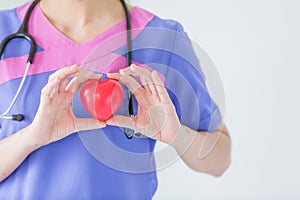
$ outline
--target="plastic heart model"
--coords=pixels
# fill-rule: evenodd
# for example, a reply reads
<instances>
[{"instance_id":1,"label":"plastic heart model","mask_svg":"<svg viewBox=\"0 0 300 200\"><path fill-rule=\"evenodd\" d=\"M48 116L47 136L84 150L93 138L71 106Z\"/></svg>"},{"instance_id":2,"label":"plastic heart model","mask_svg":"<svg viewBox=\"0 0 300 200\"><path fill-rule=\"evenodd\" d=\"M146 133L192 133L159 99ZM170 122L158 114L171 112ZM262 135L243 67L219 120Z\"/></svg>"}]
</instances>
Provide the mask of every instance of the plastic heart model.
<instances>
[{"instance_id":1,"label":"plastic heart model","mask_svg":"<svg viewBox=\"0 0 300 200\"><path fill-rule=\"evenodd\" d=\"M91 80L86 82L81 89L80 93L80 97L83 104L86 110L96 119L101 121L105 121L112 117L114 113L118 110L122 103L124 95L124 91L122 86L117 80L111 79L107 79L103 81Z\"/></svg>"}]
</instances>

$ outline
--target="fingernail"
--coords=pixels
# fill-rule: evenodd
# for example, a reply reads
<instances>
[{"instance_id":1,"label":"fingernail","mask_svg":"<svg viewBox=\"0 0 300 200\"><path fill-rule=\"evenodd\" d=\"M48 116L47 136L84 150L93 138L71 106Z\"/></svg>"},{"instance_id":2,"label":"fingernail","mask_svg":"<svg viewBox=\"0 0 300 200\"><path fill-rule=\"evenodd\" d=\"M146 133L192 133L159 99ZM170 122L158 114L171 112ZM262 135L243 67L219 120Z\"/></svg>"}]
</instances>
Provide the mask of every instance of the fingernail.
<instances>
[{"instance_id":1,"label":"fingernail","mask_svg":"<svg viewBox=\"0 0 300 200\"><path fill-rule=\"evenodd\" d=\"M71 66L71 69L75 69L79 67L75 64Z\"/></svg>"},{"instance_id":2,"label":"fingernail","mask_svg":"<svg viewBox=\"0 0 300 200\"><path fill-rule=\"evenodd\" d=\"M119 72L120 74L124 74L125 73L125 69L120 69Z\"/></svg>"},{"instance_id":3,"label":"fingernail","mask_svg":"<svg viewBox=\"0 0 300 200\"><path fill-rule=\"evenodd\" d=\"M100 128L102 128L106 127L107 124L105 122L99 121L98 121Z\"/></svg>"}]
</instances>

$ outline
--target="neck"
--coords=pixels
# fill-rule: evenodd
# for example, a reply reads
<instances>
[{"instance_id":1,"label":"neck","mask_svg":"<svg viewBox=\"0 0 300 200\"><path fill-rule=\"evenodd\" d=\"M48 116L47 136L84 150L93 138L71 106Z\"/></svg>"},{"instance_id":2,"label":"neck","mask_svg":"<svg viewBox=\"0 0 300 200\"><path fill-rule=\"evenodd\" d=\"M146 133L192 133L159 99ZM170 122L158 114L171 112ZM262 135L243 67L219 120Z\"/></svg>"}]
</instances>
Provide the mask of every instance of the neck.
<instances>
[{"instance_id":1,"label":"neck","mask_svg":"<svg viewBox=\"0 0 300 200\"><path fill-rule=\"evenodd\" d=\"M107 18L112 16L117 17L123 17L123 14L121 6L120 0L41 0L40 6L44 13L50 18L58 21L58 22L63 20L65 21L69 20L77 23L78 24L83 24L88 23L96 19L100 19Z\"/></svg>"},{"instance_id":2,"label":"neck","mask_svg":"<svg viewBox=\"0 0 300 200\"><path fill-rule=\"evenodd\" d=\"M48 19L50 23L54 26L61 32L74 41L79 42L89 39L98 34L104 31L120 21L125 18L125 13L120 0L41 0L40 5L41 10Z\"/></svg>"}]
</instances>

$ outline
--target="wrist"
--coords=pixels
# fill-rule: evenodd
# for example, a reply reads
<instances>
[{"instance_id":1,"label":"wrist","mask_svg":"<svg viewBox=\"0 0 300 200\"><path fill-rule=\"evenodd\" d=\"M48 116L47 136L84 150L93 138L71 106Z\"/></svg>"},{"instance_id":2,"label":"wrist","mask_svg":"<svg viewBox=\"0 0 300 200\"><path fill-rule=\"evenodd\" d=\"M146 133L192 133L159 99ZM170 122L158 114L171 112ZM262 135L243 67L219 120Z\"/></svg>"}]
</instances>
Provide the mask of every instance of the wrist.
<instances>
[{"instance_id":1,"label":"wrist","mask_svg":"<svg viewBox=\"0 0 300 200\"><path fill-rule=\"evenodd\" d=\"M162 129L161 133L162 137L162 142L166 143L169 145L174 146L177 142L177 141L181 140L182 135L183 136L182 132L184 131L184 125L182 125L180 121L176 115L176 119L169 120L167 120L171 122L170 123L166 123Z\"/></svg>"},{"instance_id":2,"label":"wrist","mask_svg":"<svg viewBox=\"0 0 300 200\"><path fill-rule=\"evenodd\" d=\"M45 145L43 144L37 140L37 138L33 135L35 135L33 130L32 129L32 125L30 125L28 126L22 130L19 134L23 142L24 142L25 148L31 151L33 151Z\"/></svg>"},{"instance_id":3,"label":"wrist","mask_svg":"<svg viewBox=\"0 0 300 200\"><path fill-rule=\"evenodd\" d=\"M183 125L181 125L178 130L176 135L173 140L170 144L172 146L178 151L182 153L179 154L182 154L191 146L195 139L197 135L197 133L189 128Z\"/></svg>"}]
</instances>

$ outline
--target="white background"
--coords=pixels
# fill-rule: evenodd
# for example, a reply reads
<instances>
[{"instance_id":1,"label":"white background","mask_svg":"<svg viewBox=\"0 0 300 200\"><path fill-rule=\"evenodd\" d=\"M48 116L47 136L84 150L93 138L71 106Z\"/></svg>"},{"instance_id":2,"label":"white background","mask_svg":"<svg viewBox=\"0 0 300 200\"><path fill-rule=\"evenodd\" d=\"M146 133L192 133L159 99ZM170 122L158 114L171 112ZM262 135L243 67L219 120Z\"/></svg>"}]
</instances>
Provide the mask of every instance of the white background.
<instances>
[{"instance_id":1,"label":"white background","mask_svg":"<svg viewBox=\"0 0 300 200\"><path fill-rule=\"evenodd\" d=\"M300 57L300 0L185 0L163 0L159 1L141 0L131 0L131 4L141 6L155 13L163 18L171 18L181 22L192 39L205 49L216 65L223 81L226 97L226 123L229 128L233 143L232 164L229 170L220 178L215 178L189 170L180 160L170 167L158 172L159 182L159 187L154 199L159 200L176 199L231 200L235 199L252 200L285 200L300 199L300 133L299 129L300 97L299 93ZM0 9L16 6L25 1L18 0L0 1Z\"/></svg>"}]
</instances>

